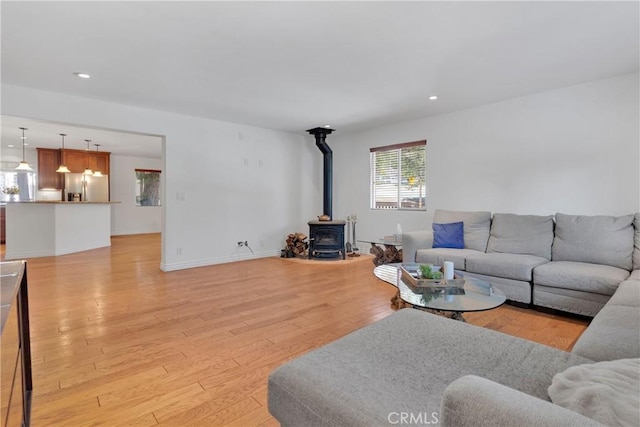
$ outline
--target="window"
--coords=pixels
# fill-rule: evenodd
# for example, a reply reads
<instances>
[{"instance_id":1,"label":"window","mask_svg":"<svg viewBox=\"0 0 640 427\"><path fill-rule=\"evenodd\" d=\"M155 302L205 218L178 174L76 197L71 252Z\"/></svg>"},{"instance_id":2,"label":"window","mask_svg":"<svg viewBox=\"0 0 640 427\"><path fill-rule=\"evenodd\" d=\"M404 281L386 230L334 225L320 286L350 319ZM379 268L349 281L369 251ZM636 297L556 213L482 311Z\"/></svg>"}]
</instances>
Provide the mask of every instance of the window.
<instances>
[{"instance_id":1,"label":"window","mask_svg":"<svg viewBox=\"0 0 640 427\"><path fill-rule=\"evenodd\" d=\"M1 200L6 201L29 201L35 199L36 175L34 171L16 171L15 167L17 163L3 162L0 166L0 192Z\"/></svg>"},{"instance_id":2,"label":"window","mask_svg":"<svg viewBox=\"0 0 640 427\"><path fill-rule=\"evenodd\" d=\"M370 155L371 209L426 210L426 140L418 141L375 148L370 148Z\"/></svg>"},{"instance_id":3,"label":"window","mask_svg":"<svg viewBox=\"0 0 640 427\"><path fill-rule=\"evenodd\" d=\"M135 169L136 177L136 206L160 206L160 177L161 171L157 170L141 169Z\"/></svg>"}]
</instances>

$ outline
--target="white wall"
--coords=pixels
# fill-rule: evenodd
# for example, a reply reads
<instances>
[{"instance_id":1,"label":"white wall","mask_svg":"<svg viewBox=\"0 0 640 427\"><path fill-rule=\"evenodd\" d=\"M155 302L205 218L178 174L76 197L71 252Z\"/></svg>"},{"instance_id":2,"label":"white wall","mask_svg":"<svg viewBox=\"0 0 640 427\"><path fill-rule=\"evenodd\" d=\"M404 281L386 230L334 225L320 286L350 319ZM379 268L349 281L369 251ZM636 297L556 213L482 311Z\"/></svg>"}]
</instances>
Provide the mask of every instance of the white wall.
<instances>
[{"instance_id":1,"label":"white wall","mask_svg":"<svg viewBox=\"0 0 640 427\"><path fill-rule=\"evenodd\" d=\"M162 160L153 158L122 156L112 154L110 158L110 169L111 201L120 202L111 206L111 235L123 235L162 232L162 206L136 206L135 200L136 194L135 184L136 180L135 169L151 169L162 170Z\"/></svg>"},{"instance_id":2,"label":"white wall","mask_svg":"<svg viewBox=\"0 0 640 427\"><path fill-rule=\"evenodd\" d=\"M14 162L16 166L22 159L23 154L20 140L14 142L6 141L2 141L0 148L0 161L5 162ZM25 148L25 158L32 168L37 169L37 152L35 148ZM13 147L7 147L7 145L12 143L17 146Z\"/></svg>"},{"instance_id":3,"label":"white wall","mask_svg":"<svg viewBox=\"0 0 640 427\"><path fill-rule=\"evenodd\" d=\"M236 242L247 240L257 256L278 255L288 232L308 229L306 222L321 210L321 161L312 138L296 134L176 114L9 85L2 85L2 110L8 115L165 136L162 168L165 180L165 194L163 198L163 228L161 269L172 270L249 258L253 256L247 249L238 250ZM184 193L184 201L177 200L178 193Z\"/></svg>"},{"instance_id":4,"label":"white wall","mask_svg":"<svg viewBox=\"0 0 640 427\"><path fill-rule=\"evenodd\" d=\"M358 213L358 238L373 238L393 233L399 222L404 231L430 229L434 209L469 210L483 210L524 214L553 214L557 212L590 215L620 215L640 211L640 157L638 73L555 90L461 111L380 127L357 133L331 135L334 154L335 186L334 214L338 217ZM427 212L375 211L369 209L369 148L427 138Z\"/></svg>"}]
</instances>

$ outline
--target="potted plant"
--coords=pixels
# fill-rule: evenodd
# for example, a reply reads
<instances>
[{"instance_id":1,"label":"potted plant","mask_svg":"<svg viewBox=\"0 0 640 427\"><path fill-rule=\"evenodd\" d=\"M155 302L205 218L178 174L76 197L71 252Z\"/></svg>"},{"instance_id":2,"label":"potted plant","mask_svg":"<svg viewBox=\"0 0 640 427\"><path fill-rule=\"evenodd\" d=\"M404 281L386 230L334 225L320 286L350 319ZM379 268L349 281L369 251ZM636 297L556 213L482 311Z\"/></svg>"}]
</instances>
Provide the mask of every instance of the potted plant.
<instances>
[{"instance_id":1,"label":"potted plant","mask_svg":"<svg viewBox=\"0 0 640 427\"><path fill-rule=\"evenodd\" d=\"M11 201L17 201L20 191L18 186L10 186L8 187L4 187L2 191L5 194L9 195Z\"/></svg>"}]
</instances>

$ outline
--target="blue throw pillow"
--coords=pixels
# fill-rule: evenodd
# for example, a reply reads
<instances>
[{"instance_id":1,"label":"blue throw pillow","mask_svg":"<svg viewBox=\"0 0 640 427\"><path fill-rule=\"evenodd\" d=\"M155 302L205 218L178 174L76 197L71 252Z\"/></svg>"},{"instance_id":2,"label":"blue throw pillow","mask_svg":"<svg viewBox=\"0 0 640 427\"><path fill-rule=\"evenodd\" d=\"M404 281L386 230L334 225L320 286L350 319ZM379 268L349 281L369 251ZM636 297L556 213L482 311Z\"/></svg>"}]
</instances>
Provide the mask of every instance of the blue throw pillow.
<instances>
[{"instance_id":1,"label":"blue throw pillow","mask_svg":"<svg viewBox=\"0 0 640 427\"><path fill-rule=\"evenodd\" d=\"M454 223L447 223L443 224L433 223L432 225L434 237L432 248L446 248L463 249L464 247L463 222L456 222Z\"/></svg>"}]
</instances>

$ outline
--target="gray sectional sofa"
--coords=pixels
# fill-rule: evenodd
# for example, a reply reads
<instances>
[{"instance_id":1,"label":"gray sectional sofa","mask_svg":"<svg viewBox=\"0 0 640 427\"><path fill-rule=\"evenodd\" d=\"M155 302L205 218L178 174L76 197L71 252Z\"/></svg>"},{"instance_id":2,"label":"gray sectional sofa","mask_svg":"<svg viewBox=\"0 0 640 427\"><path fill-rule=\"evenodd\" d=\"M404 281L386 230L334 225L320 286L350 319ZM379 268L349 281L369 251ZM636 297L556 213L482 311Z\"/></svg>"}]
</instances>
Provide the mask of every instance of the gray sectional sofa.
<instances>
[{"instance_id":1,"label":"gray sectional sofa","mask_svg":"<svg viewBox=\"0 0 640 427\"><path fill-rule=\"evenodd\" d=\"M569 298L551 299L550 305L583 312L583 301L591 301L589 314L599 310L570 353L487 329L411 309L404 309L331 343L286 363L271 373L268 383L268 403L271 414L284 426L375 426L388 425L503 426L573 426L640 425L640 294L640 235L637 231L640 217L637 213L635 217L633 272L611 264L595 264L590 261L610 261L593 250L582 246L583 253L570 259L561 249L544 253L530 250L550 240L549 232L513 233L511 225L534 221L541 229L548 226L547 218L494 218L491 232L481 226L465 228L465 240L471 247L436 254L421 252L416 245L412 261L440 263L444 259L455 261L458 269L468 268L470 257L484 256L496 266L481 275L508 280L493 282L512 297L520 296L526 302L536 284L536 268L556 262L567 273L555 273L553 281L541 282L544 292ZM592 285L569 292L585 276ZM560 230L566 227L563 222L566 218L584 227L584 221L560 216ZM412 242L429 240L428 233L418 233ZM580 238L592 237L603 229L590 231L588 227ZM559 239L568 239L556 228L552 245ZM483 238L487 235L485 248L474 245ZM609 223L624 229L626 221ZM508 260L507 266L497 266L498 261ZM449 218L448 213L442 212L436 218ZM502 254L519 255L524 257L509 257ZM593 390L605 390L594 396ZM611 388L610 377L617 386ZM574 271L583 265L586 270ZM528 245L527 239L537 241Z\"/></svg>"},{"instance_id":2,"label":"gray sectional sofa","mask_svg":"<svg viewBox=\"0 0 640 427\"><path fill-rule=\"evenodd\" d=\"M632 270L640 268L640 213L617 217L570 215L558 213L554 216L521 215L484 212L465 212L438 210L434 213L434 223L449 223L462 222L464 227L464 249L433 248L433 231L403 233L403 262L430 263L440 265L445 261L453 261L456 268L461 274L486 280L505 293L510 301L556 309L592 317L596 315L614 293L619 285L629 277Z\"/></svg>"},{"instance_id":3,"label":"gray sectional sofa","mask_svg":"<svg viewBox=\"0 0 640 427\"><path fill-rule=\"evenodd\" d=\"M636 376L629 378L633 392L620 395L603 384L576 385L576 401L588 401L587 413L591 407L606 407L610 401L599 402L590 392L596 388L606 390L603 397L614 401L631 400L631 414L627 414L627 425L640 425L640 416L636 417L640 403L640 298L640 270L635 270L629 279L621 283L614 295L596 316L570 353L494 331L412 309L404 309L327 345L288 362L271 373L268 383L268 403L271 414L284 426L372 426L395 425L496 426L598 426L615 424L606 416L619 415L609 410L602 419L553 402L550 396L550 388L561 374L567 376L570 368L591 371L603 363L621 363L634 358ZM602 369L598 369L595 381L603 381ZM590 399L579 399L586 394Z\"/></svg>"}]
</instances>

